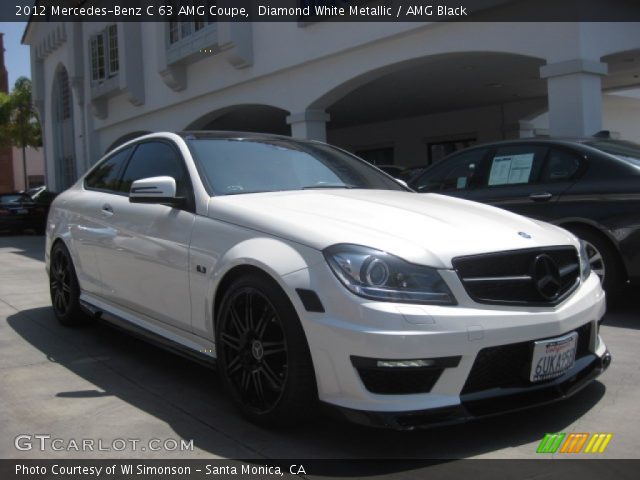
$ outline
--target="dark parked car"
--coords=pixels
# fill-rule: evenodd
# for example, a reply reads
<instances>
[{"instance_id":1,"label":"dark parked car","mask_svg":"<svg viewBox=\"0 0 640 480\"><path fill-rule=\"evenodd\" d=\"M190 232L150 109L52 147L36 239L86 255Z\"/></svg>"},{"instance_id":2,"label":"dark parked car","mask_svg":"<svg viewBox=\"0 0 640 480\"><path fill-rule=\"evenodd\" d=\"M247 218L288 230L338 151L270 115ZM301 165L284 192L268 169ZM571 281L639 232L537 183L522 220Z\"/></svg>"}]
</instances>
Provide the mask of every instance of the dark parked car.
<instances>
[{"instance_id":1,"label":"dark parked car","mask_svg":"<svg viewBox=\"0 0 640 480\"><path fill-rule=\"evenodd\" d=\"M37 233L44 233L47 214L51 201L49 198L48 203L42 203L25 193L8 193L4 194L0 194L0 231L8 231L11 233L21 232L27 230L33 230Z\"/></svg>"},{"instance_id":2,"label":"dark parked car","mask_svg":"<svg viewBox=\"0 0 640 480\"><path fill-rule=\"evenodd\" d=\"M55 198L59 194L49 190L47 186L38 186L40 187L35 187L28 190L24 193L28 194L35 203L45 208L47 213L51 204Z\"/></svg>"},{"instance_id":3,"label":"dark parked car","mask_svg":"<svg viewBox=\"0 0 640 480\"><path fill-rule=\"evenodd\" d=\"M626 280L640 281L640 145L631 142L593 137L582 139L524 139L487 144L456 152L432 167L409 183L411 187L421 193L432 192L445 194L490 204L524 215L559 225L574 233L586 242L592 268L600 277L609 295L621 292L619 288Z\"/></svg>"},{"instance_id":4,"label":"dark parked car","mask_svg":"<svg viewBox=\"0 0 640 480\"><path fill-rule=\"evenodd\" d=\"M407 168L402 166L396 165L376 165L376 167L395 178L399 178L401 173L402 172Z\"/></svg>"},{"instance_id":5,"label":"dark parked car","mask_svg":"<svg viewBox=\"0 0 640 480\"><path fill-rule=\"evenodd\" d=\"M399 175L398 178L408 183L416 179L429 168L429 165L422 165L418 166L405 168Z\"/></svg>"}]
</instances>

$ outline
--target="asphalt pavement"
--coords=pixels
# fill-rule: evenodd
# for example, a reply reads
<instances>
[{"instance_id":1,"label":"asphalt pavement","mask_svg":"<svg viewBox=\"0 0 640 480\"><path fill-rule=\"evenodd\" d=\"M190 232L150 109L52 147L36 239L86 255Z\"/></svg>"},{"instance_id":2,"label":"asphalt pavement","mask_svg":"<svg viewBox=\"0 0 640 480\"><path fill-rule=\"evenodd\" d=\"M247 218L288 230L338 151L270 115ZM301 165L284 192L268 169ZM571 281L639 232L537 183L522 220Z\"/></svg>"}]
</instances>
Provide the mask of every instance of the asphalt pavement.
<instances>
[{"instance_id":1,"label":"asphalt pavement","mask_svg":"<svg viewBox=\"0 0 640 480\"><path fill-rule=\"evenodd\" d=\"M637 447L640 432L640 291L629 289L626 304L607 313L601 332L613 355L612 367L595 382L570 399L552 405L463 424L410 432L378 430L353 425L310 410L308 422L285 430L267 430L242 420L222 393L215 371L160 349L97 321L76 329L62 327L56 322L51 308L43 259L44 238L39 236L0 236L0 458L231 458L256 459L279 458L404 458L411 459L478 458L540 458L535 449L546 432L609 432L614 435L602 458L640 458ZM72 446L83 439L97 442L94 450L79 452ZM181 439L193 445L192 451L171 450ZM56 451L47 443L44 451L39 451L40 442L50 442L59 438ZM150 448L150 439L158 439L165 448L155 451ZM101 446L112 450L97 451L98 439ZM34 435L50 436L44 440L35 439ZM126 442L126 448L114 451Z\"/></svg>"}]
</instances>

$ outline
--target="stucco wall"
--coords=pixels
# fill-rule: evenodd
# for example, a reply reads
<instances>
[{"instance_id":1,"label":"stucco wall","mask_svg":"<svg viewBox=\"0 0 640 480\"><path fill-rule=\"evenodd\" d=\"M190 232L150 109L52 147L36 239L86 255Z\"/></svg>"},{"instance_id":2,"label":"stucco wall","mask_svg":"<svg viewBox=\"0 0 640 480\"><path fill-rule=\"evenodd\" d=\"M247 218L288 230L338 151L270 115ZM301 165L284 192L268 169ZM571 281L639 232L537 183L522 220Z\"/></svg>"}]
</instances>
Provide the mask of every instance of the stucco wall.
<instances>
[{"instance_id":1,"label":"stucco wall","mask_svg":"<svg viewBox=\"0 0 640 480\"><path fill-rule=\"evenodd\" d=\"M25 151L25 155L28 175L45 175L44 153L42 148L34 148L28 147ZM13 150L13 166L15 190L25 190L22 150L14 147Z\"/></svg>"}]
</instances>

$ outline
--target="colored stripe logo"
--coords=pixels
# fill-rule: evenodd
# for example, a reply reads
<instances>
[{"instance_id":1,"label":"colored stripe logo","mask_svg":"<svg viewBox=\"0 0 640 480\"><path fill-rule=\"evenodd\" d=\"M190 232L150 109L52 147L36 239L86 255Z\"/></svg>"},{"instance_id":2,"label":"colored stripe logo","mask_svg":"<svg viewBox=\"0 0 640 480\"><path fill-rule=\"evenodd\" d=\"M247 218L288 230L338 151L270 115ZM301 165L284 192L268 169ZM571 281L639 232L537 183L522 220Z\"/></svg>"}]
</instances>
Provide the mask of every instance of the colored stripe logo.
<instances>
[{"instance_id":1,"label":"colored stripe logo","mask_svg":"<svg viewBox=\"0 0 640 480\"><path fill-rule=\"evenodd\" d=\"M599 453L604 453L613 436L613 433L572 433L568 434L562 433L548 433L543 437L535 453L544 454L565 453L569 454L584 453L594 454Z\"/></svg>"}]
</instances>

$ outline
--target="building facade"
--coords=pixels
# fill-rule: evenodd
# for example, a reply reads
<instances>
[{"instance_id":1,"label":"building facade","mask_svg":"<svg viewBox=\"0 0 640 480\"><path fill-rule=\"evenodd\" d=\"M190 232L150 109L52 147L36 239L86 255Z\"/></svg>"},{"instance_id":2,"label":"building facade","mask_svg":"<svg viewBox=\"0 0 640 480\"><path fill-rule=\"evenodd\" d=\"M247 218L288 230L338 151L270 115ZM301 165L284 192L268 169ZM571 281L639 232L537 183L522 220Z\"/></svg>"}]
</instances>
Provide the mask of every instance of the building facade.
<instances>
[{"instance_id":1,"label":"building facade","mask_svg":"<svg viewBox=\"0 0 640 480\"><path fill-rule=\"evenodd\" d=\"M30 46L35 101L43 126L47 182L53 190L63 190L113 146L148 131L202 129L260 131L326 140L355 152L374 163L410 166L437 161L446 153L471 144L500 139L538 135L585 136L607 128L619 137L640 142L640 24L636 23L270 23L224 23L204 21L155 23L29 23L22 41Z\"/></svg>"},{"instance_id":2,"label":"building facade","mask_svg":"<svg viewBox=\"0 0 640 480\"><path fill-rule=\"evenodd\" d=\"M12 151L13 163L13 178L14 191L20 191L46 184L44 164L44 155L43 148L26 147L24 160L23 153L21 148L13 147ZM27 184L25 187L25 180L24 169L25 165L27 170Z\"/></svg>"}]
</instances>

